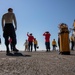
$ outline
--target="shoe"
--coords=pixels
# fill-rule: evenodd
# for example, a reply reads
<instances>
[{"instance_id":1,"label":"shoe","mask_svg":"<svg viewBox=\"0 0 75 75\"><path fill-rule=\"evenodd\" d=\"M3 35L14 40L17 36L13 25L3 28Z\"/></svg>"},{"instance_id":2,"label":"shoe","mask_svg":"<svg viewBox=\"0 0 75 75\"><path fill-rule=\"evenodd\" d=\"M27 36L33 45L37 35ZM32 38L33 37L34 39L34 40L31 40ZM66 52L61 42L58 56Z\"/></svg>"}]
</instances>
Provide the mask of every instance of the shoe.
<instances>
[{"instance_id":1,"label":"shoe","mask_svg":"<svg viewBox=\"0 0 75 75\"><path fill-rule=\"evenodd\" d=\"M48 52L48 50L45 51Z\"/></svg>"},{"instance_id":2,"label":"shoe","mask_svg":"<svg viewBox=\"0 0 75 75\"><path fill-rule=\"evenodd\" d=\"M15 48L14 50L13 48L13 51L18 52L19 50Z\"/></svg>"},{"instance_id":3,"label":"shoe","mask_svg":"<svg viewBox=\"0 0 75 75\"><path fill-rule=\"evenodd\" d=\"M48 51L50 52L50 48Z\"/></svg>"},{"instance_id":4,"label":"shoe","mask_svg":"<svg viewBox=\"0 0 75 75\"><path fill-rule=\"evenodd\" d=\"M10 53L6 53L7 56L13 56L13 54L9 52Z\"/></svg>"},{"instance_id":5,"label":"shoe","mask_svg":"<svg viewBox=\"0 0 75 75\"><path fill-rule=\"evenodd\" d=\"M7 49L6 54L9 54L11 52L8 50Z\"/></svg>"}]
</instances>

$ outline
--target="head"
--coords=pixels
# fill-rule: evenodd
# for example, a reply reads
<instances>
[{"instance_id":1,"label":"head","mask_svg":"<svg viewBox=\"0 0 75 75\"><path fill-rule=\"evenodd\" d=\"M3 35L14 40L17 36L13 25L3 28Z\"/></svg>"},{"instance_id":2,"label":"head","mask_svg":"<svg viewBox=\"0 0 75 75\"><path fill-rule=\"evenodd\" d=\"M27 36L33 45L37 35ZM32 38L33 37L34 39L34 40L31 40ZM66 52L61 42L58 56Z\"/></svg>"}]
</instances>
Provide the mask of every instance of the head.
<instances>
[{"instance_id":1,"label":"head","mask_svg":"<svg viewBox=\"0 0 75 75\"><path fill-rule=\"evenodd\" d=\"M30 33L30 36L32 36L32 33Z\"/></svg>"},{"instance_id":2,"label":"head","mask_svg":"<svg viewBox=\"0 0 75 75\"><path fill-rule=\"evenodd\" d=\"M8 12L13 12L13 9L12 8L8 8Z\"/></svg>"},{"instance_id":3,"label":"head","mask_svg":"<svg viewBox=\"0 0 75 75\"><path fill-rule=\"evenodd\" d=\"M26 43L28 41L26 38Z\"/></svg>"},{"instance_id":4,"label":"head","mask_svg":"<svg viewBox=\"0 0 75 75\"><path fill-rule=\"evenodd\" d=\"M75 18L74 21L75 23Z\"/></svg>"},{"instance_id":5,"label":"head","mask_svg":"<svg viewBox=\"0 0 75 75\"><path fill-rule=\"evenodd\" d=\"M74 36L74 34L71 35Z\"/></svg>"},{"instance_id":6,"label":"head","mask_svg":"<svg viewBox=\"0 0 75 75\"><path fill-rule=\"evenodd\" d=\"M36 38L33 39L36 40Z\"/></svg>"},{"instance_id":7,"label":"head","mask_svg":"<svg viewBox=\"0 0 75 75\"><path fill-rule=\"evenodd\" d=\"M46 31L47 34L50 32Z\"/></svg>"},{"instance_id":8,"label":"head","mask_svg":"<svg viewBox=\"0 0 75 75\"><path fill-rule=\"evenodd\" d=\"M54 39L53 39L54 41L56 40Z\"/></svg>"}]
</instances>

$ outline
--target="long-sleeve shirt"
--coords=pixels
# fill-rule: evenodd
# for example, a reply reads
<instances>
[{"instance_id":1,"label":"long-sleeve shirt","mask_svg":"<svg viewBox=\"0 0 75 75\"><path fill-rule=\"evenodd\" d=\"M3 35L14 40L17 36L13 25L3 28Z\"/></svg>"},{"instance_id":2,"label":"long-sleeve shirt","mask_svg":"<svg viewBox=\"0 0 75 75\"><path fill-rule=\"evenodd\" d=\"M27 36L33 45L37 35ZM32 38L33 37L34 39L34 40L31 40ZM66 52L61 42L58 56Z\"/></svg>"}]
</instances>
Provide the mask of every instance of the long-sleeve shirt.
<instances>
[{"instance_id":1,"label":"long-sleeve shirt","mask_svg":"<svg viewBox=\"0 0 75 75\"><path fill-rule=\"evenodd\" d=\"M50 42L50 38L51 34L49 33L44 33L43 36L45 36L45 42Z\"/></svg>"},{"instance_id":2,"label":"long-sleeve shirt","mask_svg":"<svg viewBox=\"0 0 75 75\"><path fill-rule=\"evenodd\" d=\"M28 35L27 33L28 39L29 42L33 42L34 38L32 35Z\"/></svg>"},{"instance_id":3,"label":"long-sleeve shirt","mask_svg":"<svg viewBox=\"0 0 75 75\"><path fill-rule=\"evenodd\" d=\"M4 28L5 23L13 23L13 21L16 28L17 26L16 18L14 13L9 12L5 14L2 16L2 27Z\"/></svg>"},{"instance_id":4,"label":"long-sleeve shirt","mask_svg":"<svg viewBox=\"0 0 75 75\"><path fill-rule=\"evenodd\" d=\"M38 45L36 44L38 44L37 40L34 40L34 44Z\"/></svg>"},{"instance_id":5,"label":"long-sleeve shirt","mask_svg":"<svg viewBox=\"0 0 75 75\"><path fill-rule=\"evenodd\" d=\"M52 45L56 45L56 41L54 39L52 42Z\"/></svg>"}]
</instances>

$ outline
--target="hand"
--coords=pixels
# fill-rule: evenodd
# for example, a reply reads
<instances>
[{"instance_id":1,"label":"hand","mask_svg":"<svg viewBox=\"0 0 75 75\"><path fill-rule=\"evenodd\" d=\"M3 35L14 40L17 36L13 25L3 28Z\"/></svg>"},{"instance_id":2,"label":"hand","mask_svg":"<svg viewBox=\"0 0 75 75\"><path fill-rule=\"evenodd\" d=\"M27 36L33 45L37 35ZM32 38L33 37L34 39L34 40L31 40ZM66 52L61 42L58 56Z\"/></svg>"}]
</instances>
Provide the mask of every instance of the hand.
<instances>
[{"instance_id":1,"label":"hand","mask_svg":"<svg viewBox=\"0 0 75 75\"><path fill-rule=\"evenodd\" d=\"M26 33L29 34L29 32Z\"/></svg>"},{"instance_id":2,"label":"hand","mask_svg":"<svg viewBox=\"0 0 75 75\"><path fill-rule=\"evenodd\" d=\"M46 32L45 33L46 35Z\"/></svg>"},{"instance_id":3,"label":"hand","mask_svg":"<svg viewBox=\"0 0 75 75\"><path fill-rule=\"evenodd\" d=\"M4 33L4 29L2 29L3 31Z\"/></svg>"},{"instance_id":4,"label":"hand","mask_svg":"<svg viewBox=\"0 0 75 75\"><path fill-rule=\"evenodd\" d=\"M3 33L4 31L4 27L2 27Z\"/></svg>"},{"instance_id":5,"label":"hand","mask_svg":"<svg viewBox=\"0 0 75 75\"><path fill-rule=\"evenodd\" d=\"M15 32L17 29L17 27L15 27Z\"/></svg>"}]
</instances>

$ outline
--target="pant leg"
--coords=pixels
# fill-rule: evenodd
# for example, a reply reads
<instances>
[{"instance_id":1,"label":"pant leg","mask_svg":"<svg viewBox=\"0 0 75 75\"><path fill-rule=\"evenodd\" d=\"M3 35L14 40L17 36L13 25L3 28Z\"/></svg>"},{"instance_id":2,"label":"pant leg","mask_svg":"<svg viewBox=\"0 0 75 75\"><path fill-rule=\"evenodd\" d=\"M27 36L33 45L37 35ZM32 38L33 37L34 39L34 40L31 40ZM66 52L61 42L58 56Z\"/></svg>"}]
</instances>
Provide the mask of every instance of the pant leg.
<instances>
[{"instance_id":1,"label":"pant leg","mask_svg":"<svg viewBox=\"0 0 75 75\"><path fill-rule=\"evenodd\" d=\"M73 50L74 46L74 42L72 40L71 42L71 50Z\"/></svg>"},{"instance_id":2,"label":"pant leg","mask_svg":"<svg viewBox=\"0 0 75 75\"><path fill-rule=\"evenodd\" d=\"M45 42L46 49L48 52L48 44L49 43Z\"/></svg>"},{"instance_id":3,"label":"pant leg","mask_svg":"<svg viewBox=\"0 0 75 75\"><path fill-rule=\"evenodd\" d=\"M33 49L33 42L31 42L31 53Z\"/></svg>"},{"instance_id":4,"label":"pant leg","mask_svg":"<svg viewBox=\"0 0 75 75\"><path fill-rule=\"evenodd\" d=\"M29 52L30 50L30 41L28 44Z\"/></svg>"},{"instance_id":5,"label":"pant leg","mask_svg":"<svg viewBox=\"0 0 75 75\"><path fill-rule=\"evenodd\" d=\"M53 51L54 49L54 44L53 46Z\"/></svg>"},{"instance_id":6,"label":"pant leg","mask_svg":"<svg viewBox=\"0 0 75 75\"><path fill-rule=\"evenodd\" d=\"M50 50L50 42L48 42L48 50Z\"/></svg>"},{"instance_id":7,"label":"pant leg","mask_svg":"<svg viewBox=\"0 0 75 75\"><path fill-rule=\"evenodd\" d=\"M34 44L34 48L36 52L36 46L38 45Z\"/></svg>"},{"instance_id":8,"label":"pant leg","mask_svg":"<svg viewBox=\"0 0 75 75\"><path fill-rule=\"evenodd\" d=\"M6 51L8 54L9 50L9 44L8 37L5 37L5 39Z\"/></svg>"},{"instance_id":9,"label":"pant leg","mask_svg":"<svg viewBox=\"0 0 75 75\"><path fill-rule=\"evenodd\" d=\"M56 50L56 45L54 45L54 50Z\"/></svg>"},{"instance_id":10,"label":"pant leg","mask_svg":"<svg viewBox=\"0 0 75 75\"><path fill-rule=\"evenodd\" d=\"M9 52L9 40L8 42L9 34L9 26L7 25L5 25L4 29L3 36L5 40L6 51Z\"/></svg>"},{"instance_id":11,"label":"pant leg","mask_svg":"<svg viewBox=\"0 0 75 75\"><path fill-rule=\"evenodd\" d=\"M13 24L10 29L11 29L10 36L10 37L12 40L12 46L14 50L17 43L15 30L13 26Z\"/></svg>"},{"instance_id":12,"label":"pant leg","mask_svg":"<svg viewBox=\"0 0 75 75\"><path fill-rule=\"evenodd\" d=\"M13 50L13 46L11 42L10 45L11 50Z\"/></svg>"}]
</instances>

